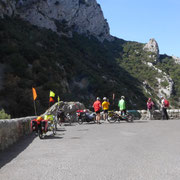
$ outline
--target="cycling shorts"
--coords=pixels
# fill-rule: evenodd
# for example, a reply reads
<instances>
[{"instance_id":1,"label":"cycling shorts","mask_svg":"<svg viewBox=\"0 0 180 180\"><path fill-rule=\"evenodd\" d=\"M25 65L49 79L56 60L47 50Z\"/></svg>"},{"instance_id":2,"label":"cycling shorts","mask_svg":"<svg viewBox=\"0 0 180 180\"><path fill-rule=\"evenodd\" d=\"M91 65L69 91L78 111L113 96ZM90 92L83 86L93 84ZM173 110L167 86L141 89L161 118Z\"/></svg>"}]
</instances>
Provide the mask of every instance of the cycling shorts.
<instances>
[{"instance_id":1,"label":"cycling shorts","mask_svg":"<svg viewBox=\"0 0 180 180\"><path fill-rule=\"evenodd\" d=\"M100 114L100 110L95 112L97 113L95 114Z\"/></svg>"}]
</instances>

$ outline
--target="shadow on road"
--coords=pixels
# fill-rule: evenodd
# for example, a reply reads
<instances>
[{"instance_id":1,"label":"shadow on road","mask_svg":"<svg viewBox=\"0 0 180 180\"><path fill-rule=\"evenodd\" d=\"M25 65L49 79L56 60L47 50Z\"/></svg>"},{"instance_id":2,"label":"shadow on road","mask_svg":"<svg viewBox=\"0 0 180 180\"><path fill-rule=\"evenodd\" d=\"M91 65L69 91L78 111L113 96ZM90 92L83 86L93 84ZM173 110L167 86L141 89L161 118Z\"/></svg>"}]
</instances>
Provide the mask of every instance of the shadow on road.
<instances>
[{"instance_id":1,"label":"shadow on road","mask_svg":"<svg viewBox=\"0 0 180 180\"><path fill-rule=\"evenodd\" d=\"M62 132L67 130L64 128L59 128L55 131L61 131Z\"/></svg>"},{"instance_id":2,"label":"shadow on road","mask_svg":"<svg viewBox=\"0 0 180 180\"><path fill-rule=\"evenodd\" d=\"M150 121L148 120L138 120L134 121L134 123L148 123Z\"/></svg>"},{"instance_id":3,"label":"shadow on road","mask_svg":"<svg viewBox=\"0 0 180 180\"><path fill-rule=\"evenodd\" d=\"M2 152L0 152L0 169L6 164L8 163L16 157L29 146L34 139L35 138L34 134L30 134L32 135L26 136L22 138L15 144L14 144Z\"/></svg>"},{"instance_id":4,"label":"shadow on road","mask_svg":"<svg viewBox=\"0 0 180 180\"><path fill-rule=\"evenodd\" d=\"M66 123L68 124L64 123L64 126L76 126L76 124L72 124Z\"/></svg>"},{"instance_id":5,"label":"shadow on road","mask_svg":"<svg viewBox=\"0 0 180 180\"><path fill-rule=\"evenodd\" d=\"M98 123L90 122L83 122L82 124L78 124L79 126L88 125L93 125Z\"/></svg>"},{"instance_id":6,"label":"shadow on road","mask_svg":"<svg viewBox=\"0 0 180 180\"><path fill-rule=\"evenodd\" d=\"M56 135L65 135L63 134L52 135L54 134L50 135L43 136L45 137L41 140L54 139L61 139L64 138Z\"/></svg>"}]
</instances>

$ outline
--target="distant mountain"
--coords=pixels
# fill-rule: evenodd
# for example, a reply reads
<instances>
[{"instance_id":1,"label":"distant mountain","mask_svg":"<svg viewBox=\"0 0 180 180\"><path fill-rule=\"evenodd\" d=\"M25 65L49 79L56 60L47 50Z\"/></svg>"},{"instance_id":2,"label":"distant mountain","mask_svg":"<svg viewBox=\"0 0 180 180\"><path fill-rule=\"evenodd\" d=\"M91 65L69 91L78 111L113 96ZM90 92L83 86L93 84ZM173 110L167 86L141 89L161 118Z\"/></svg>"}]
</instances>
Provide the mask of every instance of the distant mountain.
<instances>
[{"instance_id":1,"label":"distant mountain","mask_svg":"<svg viewBox=\"0 0 180 180\"><path fill-rule=\"evenodd\" d=\"M147 98L151 96L158 108L161 94L170 100L171 107L180 108L180 66L175 58L167 55L160 55L158 44L155 39L151 39L147 44L127 41L113 37L109 33L109 27L98 4L94 0L90 1L86 0L36 1L0 1L0 12L1 16L0 23L0 107L5 109L13 117L17 117L33 115L32 86L36 88L38 96L37 101L38 114L43 112L49 107L49 91L52 90L64 101L79 101L85 103L87 108L91 108L93 102L97 96L109 98L112 105L112 94L115 93L115 100L113 108L117 108L117 104L121 94L126 97L128 109L145 109ZM43 23L40 23L40 14L42 15ZM76 11L76 16L73 12Z\"/></svg>"}]
</instances>

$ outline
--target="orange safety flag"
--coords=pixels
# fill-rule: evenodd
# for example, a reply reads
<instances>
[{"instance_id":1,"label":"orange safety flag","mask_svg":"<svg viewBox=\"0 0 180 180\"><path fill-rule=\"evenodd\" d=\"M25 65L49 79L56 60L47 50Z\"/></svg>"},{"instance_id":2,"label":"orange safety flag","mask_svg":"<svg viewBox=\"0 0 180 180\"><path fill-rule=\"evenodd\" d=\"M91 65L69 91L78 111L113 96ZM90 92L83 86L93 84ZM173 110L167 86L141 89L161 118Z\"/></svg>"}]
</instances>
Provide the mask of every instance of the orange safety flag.
<instances>
[{"instance_id":1,"label":"orange safety flag","mask_svg":"<svg viewBox=\"0 0 180 180\"><path fill-rule=\"evenodd\" d=\"M37 97L37 94L35 88L32 87L33 99L35 101Z\"/></svg>"},{"instance_id":2,"label":"orange safety flag","mask_svg":"<svg viewBox=\"0 0 180 180\"><path fill-rule=\"evenodd\" d=\"M49 99L49 102L53 102L54 104L54 100L51 96Z\"/></svg>"}]
</instances>

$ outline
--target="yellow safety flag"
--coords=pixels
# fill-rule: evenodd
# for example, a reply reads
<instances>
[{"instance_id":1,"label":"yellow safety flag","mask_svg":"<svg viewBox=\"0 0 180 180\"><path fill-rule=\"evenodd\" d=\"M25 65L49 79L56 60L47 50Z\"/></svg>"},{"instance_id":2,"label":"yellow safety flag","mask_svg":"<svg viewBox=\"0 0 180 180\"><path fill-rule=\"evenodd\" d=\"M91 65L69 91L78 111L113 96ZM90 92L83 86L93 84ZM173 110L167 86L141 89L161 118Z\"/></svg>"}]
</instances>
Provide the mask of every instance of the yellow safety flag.
<instances>
[{"instance_id":1,"label":"yellow safety flag","mask_svg":"<svg viewBox=\"0 0 180 180\"><path fill-rule=\"evenodd\" d=\"M33 99L35 101L37 97L37 94L35 88L32 87Z\"/></svg>"},{"instance_id":2,"label":"yellow safety flag","mask_svg":"<svg viewBox=\"0 0 180 180\"><path fill-rule=\"evenodd\" d=\"M50 91L50 97L55 97L55 93L52 91Z\"/></svg>"}]
</instances>

